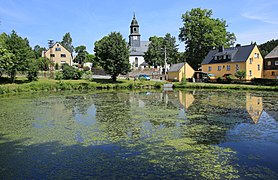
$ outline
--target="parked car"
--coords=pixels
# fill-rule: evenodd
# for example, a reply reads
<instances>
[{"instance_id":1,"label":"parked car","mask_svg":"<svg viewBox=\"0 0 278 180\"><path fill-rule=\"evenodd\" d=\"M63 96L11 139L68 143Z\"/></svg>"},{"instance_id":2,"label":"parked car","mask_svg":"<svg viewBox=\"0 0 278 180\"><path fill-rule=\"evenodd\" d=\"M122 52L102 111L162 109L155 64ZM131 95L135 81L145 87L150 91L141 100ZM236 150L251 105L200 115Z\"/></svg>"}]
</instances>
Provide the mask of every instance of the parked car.
<instances>
[{"instance_id":1,"label":"parked car","mask_svg":"<svg viewBox=\"0 0 278 180\"><path fill-rule=\"evenodd\" d=\"M216 76L213 74L211 74L207 73L207 74L203 76L203 81L206 82L213 80L216 80Z\"/></svg>"},{"instance_id":2,"label":"parked car","mask_svg":"<svg viewBox=\"0 0 278 180\"><path fill-rule=\"evenodd\" d=\"M213 74L208 74L207 77L211 80L215 80L216 78L217 77Z\"/></svg>"},{"instance_id":3,"label":"parked car","mask_svg":"<svg viewBox=\"0 0 278 180\"><path fill-rule=\"evenodd\" d=\"M145 80L149 81L151 79L148 75L144 74L140 74L138 77L139 80Z\"/></svg>"}]
</instances>

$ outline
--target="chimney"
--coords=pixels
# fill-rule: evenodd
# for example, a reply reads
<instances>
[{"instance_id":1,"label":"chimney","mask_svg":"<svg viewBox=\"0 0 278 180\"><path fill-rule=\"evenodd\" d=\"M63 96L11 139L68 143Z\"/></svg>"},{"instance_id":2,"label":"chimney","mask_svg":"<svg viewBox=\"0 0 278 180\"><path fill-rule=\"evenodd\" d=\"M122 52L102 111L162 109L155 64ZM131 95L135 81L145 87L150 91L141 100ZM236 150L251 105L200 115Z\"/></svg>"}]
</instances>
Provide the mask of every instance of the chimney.
<instances>
[{"instance_id":1,"label":"chimney","mask_svg":"<svg viewBox=\"0 0 278 180\"><path fill-rule=\"evenodd\" d=\"M224 46L220 46L219 48L219 52L224 52Z\"/></svg>"},{"instance_id":2,"label":"chimney","mask_svg":"<svg viewBox=\"0 0 278 180\"><path fill-rule=\"evenodd\" d=\"M240 47L242 45L240 44L236 44L236 47Z\"/></svg>"}]
</instances>

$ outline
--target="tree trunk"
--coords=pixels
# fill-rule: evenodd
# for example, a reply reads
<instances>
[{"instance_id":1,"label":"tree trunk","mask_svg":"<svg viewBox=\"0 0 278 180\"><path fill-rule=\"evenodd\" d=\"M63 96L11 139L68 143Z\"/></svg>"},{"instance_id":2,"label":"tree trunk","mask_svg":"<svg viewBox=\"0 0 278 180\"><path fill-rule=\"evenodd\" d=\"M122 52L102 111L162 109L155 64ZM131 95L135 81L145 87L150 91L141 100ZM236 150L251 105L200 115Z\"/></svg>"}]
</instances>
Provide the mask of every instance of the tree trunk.
<instances>
[{"instance_id":1,"label":"tree trunk","mask_svg":"<svg viewBox=\"0 0 278 180\"><path fill-rule=\"evenodd\" d=\"M11 82L14 83L15 81L16 74L16 70L12 70L10 74Z\"/></svg>"},{"instance_id":2,"label":"tree trunk","mask_svg":"<svg viewBox=\"0 0 278 180\"><path fill-rule=\"evenodd\" d=\"M113 82L116 82L117 78L117 75L112 75L111 77Z\"/></svg>"}]
</instances>

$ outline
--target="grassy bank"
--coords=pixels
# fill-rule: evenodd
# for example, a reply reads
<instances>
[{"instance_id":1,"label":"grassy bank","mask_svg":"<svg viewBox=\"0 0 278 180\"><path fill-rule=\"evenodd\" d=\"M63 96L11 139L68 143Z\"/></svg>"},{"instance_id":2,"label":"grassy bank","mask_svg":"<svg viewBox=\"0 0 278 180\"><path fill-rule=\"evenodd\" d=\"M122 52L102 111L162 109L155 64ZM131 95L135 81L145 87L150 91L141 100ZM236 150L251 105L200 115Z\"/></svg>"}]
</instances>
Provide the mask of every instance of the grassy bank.
<instances>
[{"instance_id":1,"label":"grassy bank","mask_svg":"<svg viewBox=\"0 0 278 180\"><path fill-rule=\"evenodd\" d=\"M23 92L50 91L75 90L83 91L84 90L110 89L161 89L166 82L147 81L119 80L117 82L113 82L108 79L94 79L93 81L83 80L54 80L45 78L41 78L37 81L32 82L28 82L26 78L18 78L16 82L12 84L7 82L1 81L0 88L0 94L14 93ZM253 85L231 84L223 84L201 83L189 83L184 84L178 83L173 83L173 87L176 89L220 89L243 90L274 91L278 91L278 86L261 86Z\"/></svg>"},{"instance_id":2,"label":"grassy bank","mask_svg":"<svg viewBox=\"0 0 278 180\"><path fill-rule=\"evenodd\" d=\"M174 83L174 88L182 89L186 88L195 89L223 89L240 90L250 90L267 91L278 91L278 86L265 86L253 85L235 84L223 84L205 83L189 83L189 82L185 84L178 83Z\"/></svg>"},{"instance_id":3,"label":"grassy bank","mask_svg":"<svg viewBox=\"0 0 278 180\"><path fill-rule=\"evenodd\" d=\"M108 89L159 89L163 86L163 82L146 81L119 80L117 82L113 82L108 79L96 79L92 81L84 80L54 80L50 79L42 78L37 81L32 82L28 82L23 78L19 78L16 82L11 84L5 83L0 85L0 94L14 93L21 92L25 92L46 91L50 91L73 90L81 90L79 91L85 90Z\"/></svg>"}]
</instances>

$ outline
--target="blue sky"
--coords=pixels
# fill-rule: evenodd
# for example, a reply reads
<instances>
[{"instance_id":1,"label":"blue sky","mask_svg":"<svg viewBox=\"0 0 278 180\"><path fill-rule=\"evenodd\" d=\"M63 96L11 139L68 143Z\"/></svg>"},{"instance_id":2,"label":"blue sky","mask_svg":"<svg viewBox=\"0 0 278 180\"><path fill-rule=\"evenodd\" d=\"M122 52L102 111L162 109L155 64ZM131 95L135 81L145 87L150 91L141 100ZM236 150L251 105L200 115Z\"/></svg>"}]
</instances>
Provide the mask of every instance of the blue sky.
<instances>
[{"instance_id":1,"label":"blue sky","mask_svg":"<svg viewBox=\"0 0 278 180\"><path fill-rule=\"evenodd\" d=\"M278 0L235 0L231 1L225 0L139 0L59 0L0 0L0 33L4 32L9 33L14 29L21 37L27 37L32 47L37 44L47 48L47 40L61 41L63 36L66 32L70 32L74 46L83 45L87 47L88 52L93 53L93 43L113 31L119 31L127 41L128 39L130 23L132 19L134 10L140 26L141 40L147 40L151 35L162 36L169 32L177 38L177 42L180 43L180 51L184 49L183 43L178 41L179 29L183 24L180 16L187 11L197 7L209 9L212 9L214 18L226 19L228 26L228 31L234 32L237 38L237 42L243 45L255 41L259 44L272 39L278 39Z\"/></svg>"}]
</instances>

